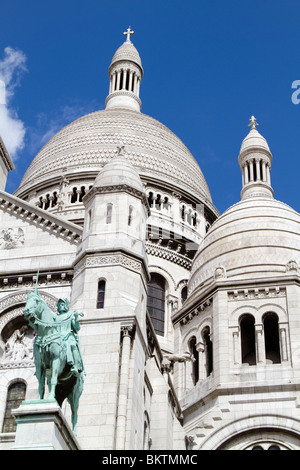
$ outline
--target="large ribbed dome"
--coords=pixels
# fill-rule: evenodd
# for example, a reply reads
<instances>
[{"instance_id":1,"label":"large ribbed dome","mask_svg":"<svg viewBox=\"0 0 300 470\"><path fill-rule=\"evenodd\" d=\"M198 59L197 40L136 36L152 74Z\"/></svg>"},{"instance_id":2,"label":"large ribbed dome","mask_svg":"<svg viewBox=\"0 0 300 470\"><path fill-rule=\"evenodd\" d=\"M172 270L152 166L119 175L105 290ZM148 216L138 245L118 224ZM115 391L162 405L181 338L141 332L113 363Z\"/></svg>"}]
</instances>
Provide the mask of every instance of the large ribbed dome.
<instances>
[{"instance_id":1,"label":"large ribbed dome","mask_svg":"<svg viewBox=\"0 0 300 470\"><path fill-rule=\"evenodd\" d=\"M114 108L95 112L82 117L68 125L55 135L41 150L34 159L26 172L16 193L20 198L37 188L47 189L52 182L66 174L69 177L96 177L101 168L115 156L118 146L124 145L126 158L133 164L140 176L148 181L157 181L173 189L179 188L188 193L211 205L211 196L203 174L193 156L179 138L165 126L156 120L139 112L122 108Z\"/></svg>"},{"instance_id":2,"label":"large ribbed dome","mask_svg":"<svg viewBox=\"0 0 300 470\"><path fill-rule=\"evenodd\" d=\"M224 278L228 280L238 281L270 277L276 278L289 270L289 266L295 267L300 264L300 215L288 205L270 198L252 198L238 202L215 221L199 248L194 260L189 285L189 293L195 291L198 287L209 284L215 279Z\"/></svg>"}]
</instances>

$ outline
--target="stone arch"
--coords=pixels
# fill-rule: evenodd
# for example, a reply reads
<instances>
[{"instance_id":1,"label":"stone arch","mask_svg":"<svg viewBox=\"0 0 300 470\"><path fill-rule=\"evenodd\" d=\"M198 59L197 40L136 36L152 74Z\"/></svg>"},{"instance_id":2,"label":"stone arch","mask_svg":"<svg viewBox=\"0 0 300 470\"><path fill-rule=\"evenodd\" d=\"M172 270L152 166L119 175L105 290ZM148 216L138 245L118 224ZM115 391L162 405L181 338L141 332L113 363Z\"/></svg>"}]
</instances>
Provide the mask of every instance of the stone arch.
<instances>
[{"instance_id":1,"label":"stone arch","mask_svg":"<svg viewBox=\"0 0 300 470\"><path fill-rule=\"evenodd\" d=\"M1 363L1 359L5 359L5 347L8 346L7 342L18 329L22 333L22 329L26 328L27 322L23 316L23 309L25 305L28 294L32 289L30 290L24 290L12 293L1 299L0 304L0 367L5 367ZM56 311L56 303L58 299L52 295L46 292L40 291L40 295L45 301L50 308L54 311ZM19 367L24 362L14 361L11 367ZM30 366L32 361L28 360L25 365L26 367ZM28 341L27 335L31 332L26 332L26 341ZM6 366L10 363L8 359Z\"/></svg>"},{"instance_id":2,"label":"stone arch","mask_svg":"<svg viewBox=\"0 0 300 470\"><path fill-rule=\"evenodd\" d=\"M230 442L233 442L242 436L255 431L260 432L268 430L279 431L287 436L292 436L294 441L298 443L298 448L300 449L300 421L289 416L284 416L269 414L267 415L254 415L239 419L226 424L215 431L207 437L199 447L198 450L220 450L225 448L230 449Z\"/></svg>"}]
</instances>

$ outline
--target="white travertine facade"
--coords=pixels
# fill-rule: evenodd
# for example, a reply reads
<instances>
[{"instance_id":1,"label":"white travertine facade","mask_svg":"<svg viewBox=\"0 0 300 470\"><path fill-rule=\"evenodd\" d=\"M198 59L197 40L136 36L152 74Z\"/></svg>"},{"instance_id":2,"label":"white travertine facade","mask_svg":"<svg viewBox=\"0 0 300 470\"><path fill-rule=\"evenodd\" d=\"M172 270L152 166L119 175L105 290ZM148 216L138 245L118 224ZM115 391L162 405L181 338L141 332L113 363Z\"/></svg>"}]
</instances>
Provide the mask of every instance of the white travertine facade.
<instances>
[{"instance_id":1,"label":"white travertine facade","mask_svg":"<svg viewBox=\"0 0 300 470\"><path fill-rule=\"evenodd\" d=\"M213 204L207 184L197 162L179 138L162 124L141 112L140 88L144 72L139 53L131 41L132 31L128 28L124 42L115 53L109 68L109 91L105 109L82 117L58 132L34 158L14 196L5 192L6 176L14 167L3 144L0 147L0 450L14 448L15 429L10 410L23 399L38 399L38 387L34 372L32 345L34 336L22 314L28 292L34 288L39 265L38 291L54 311L59 297L69 297L72 309L85 312L81 322L80 341L86 372L84 391L80 401L77 436L81 449L215 450L220 449L300 449L300 414L298 405L300 382L300 324L298 316L300 305L300 215L285 204L274 199L271 178L272 156L267 141L259 134L254 116L250 121L250 131L242 143L238 160L242 175L241 200L220 216ZM64 403L62 413L70 421L70 408Z\"/></svg>"}]
</instances>

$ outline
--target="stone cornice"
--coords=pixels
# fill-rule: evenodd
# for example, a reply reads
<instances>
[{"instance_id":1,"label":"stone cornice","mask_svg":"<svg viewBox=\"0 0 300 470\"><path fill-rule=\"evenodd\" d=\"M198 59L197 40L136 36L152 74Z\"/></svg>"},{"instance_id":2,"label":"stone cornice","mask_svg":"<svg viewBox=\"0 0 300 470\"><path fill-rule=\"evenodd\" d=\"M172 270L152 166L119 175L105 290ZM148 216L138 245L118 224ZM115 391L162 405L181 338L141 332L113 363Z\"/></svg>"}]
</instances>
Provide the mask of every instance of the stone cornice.
<instances>
[{"instance_id":1,"label":"stone cornice","mask_svg":"<svg viewBox=\"0 0 300 470\"><path fill-rule=\"evenodd\" d=\"M82 228L76 225L62 219L56 216L14 196L0 190L0 209L13 213L18 217L22 217L30 223L32 223L52 231L57 235L73 243L77 244L81 242Z\"/></svg>"},{"instance_id":2,"label":"stone cornice","mask_svg":"<svg viewBox=\"0 0 300 470\"><path fill-rule=\"evenodd\" d=\"M105 102L105 106L107 106L107 103L113 98L117 96L127 96L135 100L139 105L141 107L142 104L140 98L137 96L132 92L125 90L119 90L112 93L107 97Z\"/></svg>"},{"instance_id":3,"label":"stone cornice","mask_svg":"<svg viewBox=\"0 0 300 470\"><path fill-rule=\"evenodd\" d=\"M119 192L125 192L134 196L142 200L143 203L146 208L149 217L151 213L150 208L145 193L141 191L126 184L121 184L117 185L106 186L96 187L92 187L84 197L83 201L85 205L93 196L97 194L101 194Z\"/></svg>"},{"instance_id":4,"label":"stone cornice","mask_svg":"<svg viewBox=\"0 0 300 470\"><path fill-rule=\"evenodd\" d=\"M145 264L144 260L138 258L118 250L119 251L98 252L100 253L89 252L85 252L81 254L77 258L74 263L74 278L80 274L83 269L92 268L106 266L122 266L140 274L146 287L151 277L150 276L147 267Z\"/></svg>"},{"instance_id":5,"label":"stone cornice","mask_svg":"<svg viewBox=\"0 0 300 470\"><path fill-rule=\"evenodd\" d=\"M249 292L252 299L262 295L266 298L281 297L285 295L285 287L288 285L296 285L300 286L300 277L297 275L283 274L283 275L272 278L259 279L255 281L249 279L243 280L233 280L223 279L214 281L205 286L201 286L196 290L188 298L181 309L172 316L173 325L179 322L186 318L191 320L193 316L197 315L196 311L200 305L205 305L208 299L212 302L213 297L217 291L227 291L228 295L228 300L237 300L241 298L249 298Z\"/></svg>"},{"instance_id":6,"label":"stone cornice","mask_svg":"<svg viewBox=\"0 0 300 470\"><path fill-rule=\"evenodd\" d=\"M189 270L191 269L192 261L192 260L187 257L175 252L172 250L147 241L145 244L146 253L157 257L162 258L184 267L185 268Z\"/></svg>"}]
</instances>

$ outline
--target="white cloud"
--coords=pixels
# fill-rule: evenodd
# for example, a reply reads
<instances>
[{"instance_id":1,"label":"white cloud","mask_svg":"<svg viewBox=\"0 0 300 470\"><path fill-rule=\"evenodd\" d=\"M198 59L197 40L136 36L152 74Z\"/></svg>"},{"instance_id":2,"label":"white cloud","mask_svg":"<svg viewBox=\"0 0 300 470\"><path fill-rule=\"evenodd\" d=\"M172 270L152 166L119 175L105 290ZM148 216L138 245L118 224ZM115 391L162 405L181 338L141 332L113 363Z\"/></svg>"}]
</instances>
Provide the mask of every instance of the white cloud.
<instances>
[{"instance_id":1,"label":"white cloud","mask_svg":"<svg viewBox=\"0 0 300 470\"><path fill-rule=\"evenodd\" d=\"M19 118L16 112L11 105L11 101L14 95L15 87L19 85L23 72L26 71L26 55L21 51L9 47L4 48L4 56L3 60L0 60L0 134L10 155L14 159L16 159L18 153L24 146L24 140L26 131L24 124Z\"/></svg>"}]
</instances>

